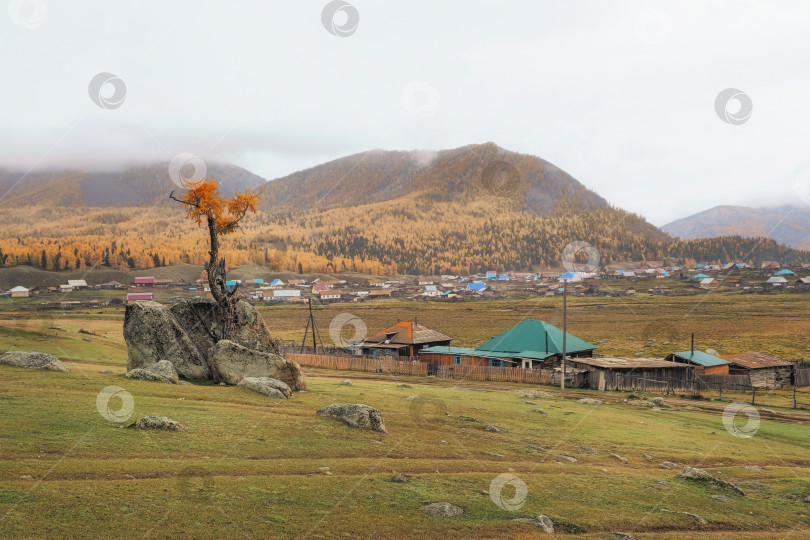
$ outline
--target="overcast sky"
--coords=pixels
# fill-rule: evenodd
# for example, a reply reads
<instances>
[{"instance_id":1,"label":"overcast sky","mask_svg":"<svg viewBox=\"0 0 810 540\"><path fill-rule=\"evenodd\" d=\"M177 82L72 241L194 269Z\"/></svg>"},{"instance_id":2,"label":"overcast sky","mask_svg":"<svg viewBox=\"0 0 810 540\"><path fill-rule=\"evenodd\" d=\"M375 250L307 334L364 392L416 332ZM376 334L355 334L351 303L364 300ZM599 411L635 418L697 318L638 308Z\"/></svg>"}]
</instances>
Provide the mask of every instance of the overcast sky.
<instances>
[{"instance_id":1,"label":"overcast sky","mask_svg":"<svg viewBox=\"0 0 810 540\"><path fill-rule=\"evenodd\" d=\"M544 1L354 0L331 17L323 17L327 1L248 2L160 1L112 2L108 0L75 2L3 0L10 9L0 15L0 165L21 169L71 165L106 167L130 161L168 159L181 152L234 163L270 180L338 157L371 149L442 149L489 141L509 150L535 154L557 165L616 205L640 213L656 225L720 204L763 205L785 203L807 206L810 201L810 71L810 1L792 1ZM123 80L125 93L109 84L101 86L103 108L91 99L90 80L105 71ZM716 96L729 87L745 93L741 101L731 100L718 116ZM751 113L746 118L745 96L750 97Z\"/></svg>"}]
</instances>

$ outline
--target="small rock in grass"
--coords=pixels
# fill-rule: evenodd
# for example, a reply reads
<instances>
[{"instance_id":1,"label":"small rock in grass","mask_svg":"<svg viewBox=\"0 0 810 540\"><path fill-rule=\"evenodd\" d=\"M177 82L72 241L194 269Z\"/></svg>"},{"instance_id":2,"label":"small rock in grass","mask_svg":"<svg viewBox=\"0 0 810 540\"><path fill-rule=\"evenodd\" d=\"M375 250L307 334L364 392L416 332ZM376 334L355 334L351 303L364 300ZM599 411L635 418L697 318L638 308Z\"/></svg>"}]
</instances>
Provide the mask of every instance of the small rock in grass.
<instances>
[{"instance_id":1,"label":"small rock in grass","mask_svg":"<svg viewBox=\"0 0 810 540\"><path fill-rule=\"evenodd\" d=\"M438 502L434 503L428 504L423 507L423 511L427 514L434 517L454 517L463 514L464 510L460 507L447 502Z\"/></svg>"},{"instance_id":2,"label":"small rock in grass","mask_svg":"<svg viewBox=\"0 0 810 540\"><path fill-rule=\"evenodd\" d=\"M749 470L758 472L762 472L765 470L761 467L756 465L746 465L742 468Z\"/></svg>"},{"instance_id":3,"label":"small rock in grass","mask_svg":"<svg viewBox=\"0 0 810 540\"><path fill-rule=\"evenodd\" d=\"M20 475L20 480L29 481L29 480L33 480L33 476L31 475L22 475L21 477Z\"/></svg>"},{"instance_id":4,"label":"small rock in grass","mask_svg":"<svg viewBox=\"0 0 810 540\"><path fill-rule=\"evenodd\" d=\"M547 412L545 411L541 408L536 408L532 410L534 411L532 412L538 413L542 415L547 415Z\"/></svg>"},{"instance_id":5,"label":"small rock in grass","mask_svg":"<svg viewBox=\"0 0 810 540\"><path fill-rule=\"evenodd\" d=\"M21 367L35 369L62 372L70 372L70 369L66 366L56 357L46 353L34 352L10 351L0 355L0 364L5 364L17 367Z\"/></svg>"},{"instance_id":6,"label":"small rock in grass","mask_svg":"<svg viewBox=\"0 0 810 540\"><path fill-rule=\"evenodd\" d=\"M571 463L575 463L579 461L575 458L571 456L559 454L555 455L557 457Z\"/></svg>"},{"instance_id":7,"label":"small rock in grass","mask_svg":"<svg viewBox=\"0 0 810 540\"><path fill-rule=\"evenodd\" d=\"M400 384L396 386L399 388L412 388L414 387L408 384L402 383L404 384Z\"/></svg>"},{"instance_id":8,"label":"small rock in grass","mask_svg":"<svg viewBox=\"0 0 810 540\"><path fill-rule=\"evenodd\" d=\"M318 470L322 471L326 471L330 470L330 467L324 466L323 467L319 467Z\"/></svg>"},{"instance_id":9,"label":"small rock in grass","mask_svg":"<svg viewBox=\"0 0 810 540\"><path fill-rule=\"evenodd\" d=\"M663 508L659 511L670 513L675 513L684 515L689 517L695 520L699 525L704 526L708 524L708 520L698 515L692 513L686 512L675 511Z\"/></svg>"},{"instance_id":10,"label":"small rock in grass","mask_svg":"<svg viewBox=\"0 0 810 540\"><path fill-rule=\"evenodd\" d=\"M636 537L631 534L627 533L617 532L611 532L607 535L622 540L636 540Z\"/></svg>"},{"instance_id":11,"label":"small rock in grass","mask_svg":"<svg viewBox=\"0 0 810 540\"><path fill-rule=\"evenodd\" d=\"M721 479L701 469L686 466L677 475L678 478L694 481L708 483L718 488L743 496L745 496L743 490L731 483Z\"/></svg>"},{"instance_id":12,"label":"small rock in grass","mask_svg":"<svg viewBox=\"0 0 810 540\"><path fill-rule=\"evenodd\" d=\"M490 424L491 425L486 425L483 429L488 432L499 433L503 433L509 431L505 428Z\"/></svg>"},{"instance_id":13,"label":"small rock in grass","mask_svg":"<svg viewBox=\"0 0 810 540\"><path fill-rule=\"evenodd\" d=\"M539 515L533 518L514 518L513 521L527 524L532 525L540 529L544 532L548 534L554 534L554 523L548 516L544 515Z\"/></svg>"},{"instance_id":14,"label":"small rock in grass","mask_svg":"<svg viewBox=\"0 0 810 540\"><path fill-rule=\"evenodd\" d=\"M653 460L652 456L646 454L642 454L641 457L646 460L648 461L652 461Z\"/></svg>"},{"instance_id":15,"label":"small rock in grass","mask_svg":"<svg viewBox=\"0 0 810 540\"><path fill-rule=\"evenodd\" d=\"M662 469L675 469L679 466L675 463L667 461L661 463L658 467Z\"/></svg>"},{"instance_id":16,"label":"small rock in grass","mask_svg":"<svg viewBox=\"0 0 810 540\"><path fill-rule=\"evenodd\" d=\"M598 453L596 450L592 448L583 446L578 446L574 448L583 453L594 455Z\"/></svg>"},{"instance_id":17,"label":"small rock in grass","mask_svg":"<svg viewBox=\"0 0 810 540\"><path fill-rule=\"evenodd\" d=\"M346 379L337 384L340 386L353 386L352 380Z\"/></svg>"},{"instance_id":18,"label":"small rock in grass","mask_svg":"<svg viewBox=\"0 0 810 540\"><path fill-rule=\"evenodd\" d=\"M422 399L421 397L414 395L410 396L409 396L405 399L410 400L417 401L421 401Z\"/></svg>"},{"instance_id":19,"label":"small rock in grass","mask_svg":"<svg viewBox=\"0 0 810 540\"><path fill-rule=\"evenodd\" d=\"M113 374L113 371L106 369L98 371L101 374Z\"/></svg>"},{"instance_id":20,"label":"small rock in grass","mask_svg":"<svg viewBox=\"0 0 810 540\"><path fill-rule=\"evenodd\" d=\"M316 412L316 416L326 416L334 418L352 427L371 430L383 433L387 433L382 414L378 410L363 404L332 404L322 408Z\"/></svg>"},{"instance_id":21,"label":"small rock in grass","mask_svg":"<svg viewBox=\"0 0 810 540\"><path fill-rule=\"evenodd\" d=\"M191 385L193 384L189 382L184 380L178 380L178 385Z\"/></svg>"},{"instance_id":22,"label":"small rock in grass","mask_svg":"<svg viewBox=\"0 0 810 540\"><path fill-rule=\"evenodd\" d=\"M610 453L609 456L619 460L623 462L628 462L628 459L614 453Z\"/></svg>"},{"instance_id":23,"label":"small rock in grass","mask_svg":"<svg viewBox=\"0 0 810 540\"><path fill-rule=\"evenodd\" d=\"M237 386L244 387L269 397L279 399L286 399L292 396L292 391L287 384L277 379L265 377L245 377L239 382Z\"/></svg>"},{"instance_id":24,"label":"small rock in grass","mask_svg":"<svg viewBox=\"0 0 810 540\"><path fill-rule=\"evenodd\" d=\"M583 398L576 401L578 402L578 403L591 405L598 406L602 405L604 403L600 400L589 398Z\"/></svg>"},{"instance_id":25,"label":"small rock in grass","mask_svg":"<svg viewBox=\"0 0 810 540\"><path fill-rule=\"evenodd\" d=\"M184 431L183 426L176 421L166 416L147 416L138 419L135 425L136 429L155 429L173 431Z\"/></svg>"},{"instance_id":26,"label":"small rock in grass","mask_svg":"<svg viewBox=\"0 0 810 540\"><path fill-rule=\"evenodd\" d=\"M538 403L537 402L529 401L524 401L523 404L530 405L538 405Z\"/></svg>"},{"instance_id":27,"label":"small rock in grass","mask_svg":"<svg viewBox=\"0 0 810 540\"><path fill-rule=\"evenodd\" d=\"M803 502L808 503L810 503L810 495L806 496L803 500Z\"/></svg>"},{"instance_id":28,"label":"small rock in grass","mask_svg":"<svg viewBox=\"0 0 810 540\"><path fill-rule=\"evenodd\" d=\"M712 495L710 498L717 501L721 502L726 503L734 502L734 500L724 495L720 494L716 495Z\"/></svg>"},{"instance_id":29,"label":"small rock in grass","mask_svg":"<svg viewBox=\"0 0 810 540\"><path fill-rule=\"evenodd\" d=\"M410 482L410 477L406 475L400 473L396 473L391 479L392 482L399 483L406 483Z\"/></svg>"}]
</instances>

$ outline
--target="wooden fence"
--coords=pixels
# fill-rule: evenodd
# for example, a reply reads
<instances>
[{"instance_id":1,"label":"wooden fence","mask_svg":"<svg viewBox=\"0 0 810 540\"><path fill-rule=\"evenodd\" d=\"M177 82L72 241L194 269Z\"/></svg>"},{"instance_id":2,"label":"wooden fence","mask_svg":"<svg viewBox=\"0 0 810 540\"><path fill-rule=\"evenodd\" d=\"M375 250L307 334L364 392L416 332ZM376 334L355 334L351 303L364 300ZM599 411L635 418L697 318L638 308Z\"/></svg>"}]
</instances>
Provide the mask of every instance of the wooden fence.
<instances>
[{"instance_id":1,"label":"wooden fence","mask_svg":"<svg viewBox=\"0 0 810 540\"><path fill-rule=\"evenodd\" d=\"M342 356L291 353L287 352L284 357L295 361L302 366L328 369L383 373L388 373L396 375L407 375L426 376L428 372L428 364L412 361L401 361L393 357L384 356L376 357Z\"/></svg>"},{"instance_id":2,"label":"wooden fence","mask_svg":"<svg viewBox=\"0 0 810 540\"><path fill-rule=\"evenodd\" d=\"M515 367L496 367L474 366L437 366L435 373L436 377L485 381L532 383L539 384L550 384L552 380L552 370L546 369L539 369L531 370Z\"/></svg>"},{"instance_id":3,"label":"wooden fence","mask_svg":"<svg viewBox=\"0 0 810 540\"><path fill-rule=\"evenodd\" d=\"M810 367L797 367L794 372L794 385L798 387L805 387L810 386Z\"/></svg>"}]
</instances>

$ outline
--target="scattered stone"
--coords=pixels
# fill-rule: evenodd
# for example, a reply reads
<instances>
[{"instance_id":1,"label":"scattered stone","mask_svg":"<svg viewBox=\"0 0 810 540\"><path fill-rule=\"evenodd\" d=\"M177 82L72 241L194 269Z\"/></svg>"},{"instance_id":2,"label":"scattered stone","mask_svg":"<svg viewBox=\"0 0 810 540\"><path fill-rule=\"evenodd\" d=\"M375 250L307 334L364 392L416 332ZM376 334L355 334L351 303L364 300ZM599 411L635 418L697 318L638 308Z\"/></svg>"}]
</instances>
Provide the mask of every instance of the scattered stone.
<instances>
[{"instance_id":1,"label":"scattered stone","mask_svg":"<svg viewBox=\"0 0 810 540\"><path fill-rule=\"evenodd\" d=\"M387 432L382 415L378 410L363 404L332 404L322 408L316 412L316 416L327 416L339 420L352 427L370 430L383 433Z\"/></svg>"},{"instance_id":2,"label":"scattered stone","mask_svg":"<svg viewBox=\"0 0 810 540\"><path fill-rule=\"evenodd\" d=\"M711 495L711 499L721 502L726 503L734 502L734 500L726 496L721 494L716 494L718 495Z\"/></svg>"},{"instance_id":3,"label":"scattered stone","mask_svg":"<svg viewBox=\"0 0 810 540\"><path fill-rule=\"evenodd\" d=\"M428 504L423 507L423 511L427 514L434 517L454 517L463 514L464 510L460 507L447 502L438 502L434 503Z\"/></svg>"},{"instance_id":4,"label":"scattered stone","mask_svg":"<svg viewBox=\"0 0 810 540\"><path fill-rule=\"evenodd\" d=\"M661 407L665 407L666 405L663 398L661 397L655 397L651 400L656 406Z\"/></svg>"},{"instance_id":5,"label":"scattered stone","mask_svg":"<svg viewBox=\"0 0 810 540\"><path fill-rule=\"evenodd\" d=\"M484 427L483 430L488 432L499 433L503 433L509 431L505 428L490 424Z\"/></svg>"},{"instance_id":6,"label":"scattered stone","mask_svg":"<svg viewBox=\"0 0 810 540\"><path fill-rule=\"evenodd\" d=\"M708 483L719 489L722 489L745 497L745 493L740 488L701 469L686 466L675 476L692 481Z\"/></svg>"},{"instance_id":7,"label":"scattered stone","mask_svg":"<svg viewBox=\"0 0 810 540\"><path fill-rule=\"evenodd\" d=\"M708 521L704 518L698 515L687 512L675 511L662 508L659 510L663 512L681 514L689 517L695 520L699 525L704 526L708 524Z\"/></svg>"},{"instance_id":8,"label":"scattered stone","mask_svg":"<svg viewBox=\"0 0 810 540\"><path fill-rule=\"evenodd\" d=\"M643 357L644 355L644 353L642 352L636 352L635 355L637 357Z\"/></svg>"},{"instance_id":9,"label":"scattered stone","mask_svg":"<svg viewBox=\"0 0 810 540\"><path fill-rule=\"evenodd\" d=\"M21 477L20 475L20 480L28 481L33 480L33 476L31 475L22 475Z\"/></svg>"},{"instance_id":10,"label":"scattered stone","mask_svg":"<svg viewBox=\"0 0 810 540\"><path fill-rule=\"evenodd\" d=\"M469 416L458 416L457 418L460 420L470 422L479 422L479 420L473 417Z\"/></svg>"},{"instance_id":11,"label":"scattered stone","mask_svg":"<svg viewBox=\"0 0 810 540\"><path fill-rule=\"evenodd\" d=\"M803 502L808 503L810 503L810 495L806 496L803 500Z\"/></svg>"},{"instance_id":12,"label":"scattered stone","mask_svg":"<svg viewBox=\"0 0 810 540\"><path fill-rule=\"evenodd\" d=\"M400 384L396 386L399 388L413 388L413 386L408 384L402 383L404 384Z\"/></svg>"},{"instance_id":13,"label":"scattered stone","mask_svg":"<svg viewBox=\"0 0 810 540\"><path fill-rule=\"evenodd\" d=\"M280 399L289 399L292 395L292 391L286 383L276 379L265 377L244 377L238 384L238 386L244 387L269 397Z\"/></svg>"},{"instance_id":14,"label":"scattered stone","mask_svg":"<svg viewBox=\"0 0 810 540\"><path fill-rule=\"evenodd\" d=\"M539 452L546 452L546 449L538 445L529 444L528 447L530 449Z\"/></svg>"},{"instance_id":15,"label":"scattered stone","mask_svg":"<svg viewBox=\"0 0 810 540\"><path fill-rule=\"evenodd\" d=\"M176 421L166 416L147 416L138 419L135 425L136 429L155 429L173 431L184 431L183 426Z\"/></svg>"},{"instance_id":16,"label":"scattered stone","mask_svg":"<svg viewBox=\"0 0 810 540\"><path fill-rule=\"evenodd\" d=\"M304 375L299 365L276 354L250 349L230 340L221 340L209 350L210 366L214 380L233 385L238 384L244 377L267 377L277 379L285 383L293 390L305 389Z\"/></svg>"},{"instance_id":17,"label":"scattered stone","mask_svg":"<svg viewBox=\"0 0 810 540\"><path fill-rule=\"evenodd\" d=\"M106 369L98 371L101 374L113 374L113 371Z\"/></svg>"},{"instance_id":18,"label":"scattered stone","mask_svg":"<svg viewBox=\"0 0 810 540\"><path fill-rule=\"evenodd\" d=\"M617 532L611 532L607 535L622 540L636 540L636 537L631 534L627 533Z\"/></svg>"},{"instance_id":19,"label":"scattered stone","mask_svg":"<svg viewBox=\"0 0 810 540\"><path fill-rule=\"evenodd\" d=\"M619 455L614 453L610 453L609 456L619 460L619 461L626 462L624 463L628 462L628 459Z\"/></svg>"},{"instance_id":20,"label":"scattered stone","mask_svg":"<svg viewBox=\"0 0 810 540\"><path fill-rule=\"evenodd\" d=\"M583 398L576 401L578 402L578 403L591 405L598 406L602 405L604 403L600 400L589 398Z\"/></svg>"},{"instance_id":21,"label":"scattered stone","mask_svg":"<svg viewBox=\"0 0 810 540\"><path fill-rule=\"evenodd\" d=\"M70 372L70 369L66 366L56 357L50 354L38 352L9 351L0 356L0 364L4 364L19 367L61 372Z\"/></svg>"},{"instance_id":22,"label":"scattered stone","mask_svg":"<svg viewBox=\"0 0 810 540\"><path fill-rule=\"evenodd\" d=\"M548 534L554 534L554 523L548 516L544 515L539 515L533 518L514 518L513 521L527 524L532 525L540 529L544 532Z\"/></svg>"},{"instance_id":23,"label":"scattered stone","mask_svg":"<svg viewBox=\"0 0 810 540\"><path fill-rule=\"evenodd\" d=\"M557 454L556 457L564 460L571 463L575 463L579 461L575 458L571 456L559 454Z\"/></svg>"},{"instance_id":24,"label":"scattered stone","mask_svg":"<svg viewBox=\"0 0 810 540\"><path fill-rule=\"evenodd\" d=\"M583 453L594 455L598 453L596 450L592 448L583 446L578 446L574 448Z\"/></svg>"},{"instance_id":25,"label":"scattered stone","mask_svg":"<svg viewBox=\"0 0 810 540\"><path fill-rule=\"evenodd\" d=\"M675 469L679 467L679 465L675 463L667 461L666 461L659 464L659 468L664 469Z\"/></svg>"},{"instance_id":26,"label":"scattered stone","mask_svg":"<svg viewBox=\"0 0 810 540\"><path fill-rule=\"evenodd\" d=\"M646 454L642 454L641 457L646 460L648 461L652 461L653 460L652 456Z\"/></svg>"},{"instance_id":27,"label":"scattered stone","mask_svg":"<svg viewBox=\"0 0 810 540\"><path fill-rule=\"evenodd\" d=\"M549 398L556 398L555 394L549 392L538 390L527 390L523 391L519 391L519 397L526 399Z\"/></svg>"},{"instance_id":28,"label":"scattered stone","mask_svg":"<svg viewBox=\"0 0 810 540\"><path fill-rule=\"evenodd\" d=\"M399 483L406 483L410 482L410 477L406 475L400 473L396 473L391 479L392 482Z\"/></svg>"},{"instance_id":29,"label":"scattered stone","mask_svg":"<svg viewBox=\"0 0 810 540\"><path fill-rule=\"evenodd\" d=\"M759 472L764 472L764 470L762 467L755 465L746 465L742 468L749 470Z\"/></svg>"},{"instance_id":30,"label":"scattered stone","mask_svg":"<svg viewBox=\"0 0 810 540\"><path fill-rule=\"evenodd\" d=\"M415 401L420 401L423 399L419 396L413 395L411 396L409 396L405 399Z\"/></svg>"},{"instance_id":31,"label":"scattered stone","mask_svg":"<svg viewBox=\"0 0 810 540\"><path fill-rule=\"evenodd\" d=\"M340 386L353 386L353 384L351 380L349 379L345 379L339 383L337 384Z\"/></svg>"},{"instance_id":32,"label":"scattered stone","mask_svg":"<svg viewBox=\"0 0 810 540\"><path fill-rule=\"evenodd\" d=\"M125 374L125 378L150 381L171 384L176 384L180 381L173 364L166 360L162 360L146 368L136 368L129 371Z\"/></svg>"},{"instance_id":33,"label":"scattered stone","mask_svg":"<svg viewBox=\"0 0 810 540\"><path fill-rule=\"evenodd\" d=\"M530 405L540 405L536 402L530 401L524 401L523 404Z\"/></svg>"},{"instance_id":34,"label":"scattered stone","mask_svg":"<svg viewBox=\"0 0 810 540\"><path fill-rule=\"evenodd\" d=\"M536 408L532 410L534 411L532 412L538 413L542 415L547 415L547 412L545 411L541 408Z\"/></svg>"}]
</instances>

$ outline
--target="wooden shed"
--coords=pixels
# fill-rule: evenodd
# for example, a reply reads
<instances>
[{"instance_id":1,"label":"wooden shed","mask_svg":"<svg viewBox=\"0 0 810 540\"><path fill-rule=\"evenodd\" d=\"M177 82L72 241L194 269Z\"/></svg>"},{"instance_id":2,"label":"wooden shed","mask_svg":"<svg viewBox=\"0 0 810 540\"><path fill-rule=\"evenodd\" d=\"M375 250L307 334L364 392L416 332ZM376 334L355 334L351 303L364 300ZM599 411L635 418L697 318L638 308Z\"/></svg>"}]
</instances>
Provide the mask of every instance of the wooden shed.
<instances>
[{"instance_id":1,"label":"wooden shed","mask_svg":"<svg viewBox=\"0 0 810 540\"><path fill-rule=\"evenodd\" d=\"M359 346L364 354L376 354L395 355L409 357L415 357L422 348L434 346L448 346L453 339L442 333L410 321L401 321L396 324L381 331L376 334L365 339Z\"/></svg>"},{"instance_id":2,"label":"wooden shed","mask_svg":"<svg viewBox=\"0 0 810 540\"><path fill-rule=\"evenodd\" d=\"M585 387L600 390L664 390L669 387L680 388L687 386L693 375L693 370L691 365L659 359L649 358L595 357L591 358L567 358L567 365L574 369L587 371L587 381L582 381Z\"/></svg>"},{"instance_id":3,"label":"wooden shed","mask_svg":"<svg viewBox=\"0 0 810 540\"><path fill-rule=\"evenodd\" d=\"M730 374L748 374L751 386L759 388L777 388L791 384L791 379L794 363L759 352L751 352L720 356L730 363Z\"/></svg>"}]
</instances>

